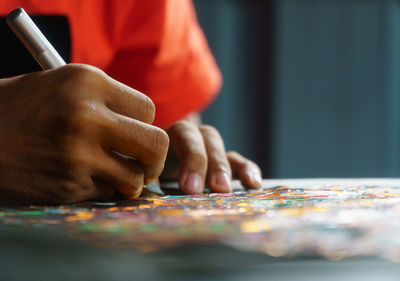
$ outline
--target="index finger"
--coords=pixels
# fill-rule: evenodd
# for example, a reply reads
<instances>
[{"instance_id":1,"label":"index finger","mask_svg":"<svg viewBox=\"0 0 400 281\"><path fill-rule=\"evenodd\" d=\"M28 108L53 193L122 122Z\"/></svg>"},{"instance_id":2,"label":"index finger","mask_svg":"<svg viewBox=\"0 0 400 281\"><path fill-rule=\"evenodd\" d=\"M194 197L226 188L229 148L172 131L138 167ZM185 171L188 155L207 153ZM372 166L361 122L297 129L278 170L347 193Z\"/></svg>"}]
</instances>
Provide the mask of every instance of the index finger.
<instances>
[{"instance_id":1,"label":"index finger","mask_svg":"<svg viewBox=\"0 0 400 281\"><path fill-rule=\"evenodd\" d=\"M142 93L108 76L107 77L106 82L106 87L104 90L106 95L105 97L105 105L111 110L117 113L140 121L151 125L154 120L155 114L155 106L153 102L149 97Z\"/></svg>"}]
</instances>

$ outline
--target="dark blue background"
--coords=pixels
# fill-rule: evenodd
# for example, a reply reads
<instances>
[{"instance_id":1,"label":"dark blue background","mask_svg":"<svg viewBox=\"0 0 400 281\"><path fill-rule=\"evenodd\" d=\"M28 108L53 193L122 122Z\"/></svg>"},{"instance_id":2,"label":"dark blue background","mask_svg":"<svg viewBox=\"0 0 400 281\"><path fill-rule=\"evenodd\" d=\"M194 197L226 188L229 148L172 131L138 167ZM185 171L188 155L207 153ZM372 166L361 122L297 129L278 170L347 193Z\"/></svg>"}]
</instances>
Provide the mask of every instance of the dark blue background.
<instances>
[{"instance_id":1,"label":"dark blue background","mask_svg":"<svg viewBox=\"0 0 400 281\"><path fill-rule=\"evenodd\" d=\"M195 0L199 19L224 76L224 86L220 96L204 116L205 121L218 127L224 136L228 149L235 149L259 162L266 176L277 177L361 177L400 176L400 118L399 114L400 102L400 5L398 0L281 0L275 1Z\"/></svg>"}]
</instances>

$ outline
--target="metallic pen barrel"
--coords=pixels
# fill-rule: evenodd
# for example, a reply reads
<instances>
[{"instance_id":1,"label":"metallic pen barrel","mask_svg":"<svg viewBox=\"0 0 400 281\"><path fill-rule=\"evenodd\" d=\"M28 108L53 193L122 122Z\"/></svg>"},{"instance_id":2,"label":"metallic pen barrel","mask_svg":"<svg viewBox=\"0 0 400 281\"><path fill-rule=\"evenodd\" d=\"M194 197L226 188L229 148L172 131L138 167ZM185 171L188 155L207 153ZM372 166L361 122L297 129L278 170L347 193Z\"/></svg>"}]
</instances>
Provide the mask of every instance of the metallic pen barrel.
<instances>
[{"instance_id":1,"label":"metallic pen barrel","mask_svg":"<svg viewBox=\"0 0 400 281\"><path fill-rule=\"evenodd\" d=\"M61 66L66 64L65 62L50 43L31 19L26 12L22 8L18 8L9 13L6 20L7 23L15 34L28 50L31 54L44 70L53 68Z\"/></svg>"}]
</instances>

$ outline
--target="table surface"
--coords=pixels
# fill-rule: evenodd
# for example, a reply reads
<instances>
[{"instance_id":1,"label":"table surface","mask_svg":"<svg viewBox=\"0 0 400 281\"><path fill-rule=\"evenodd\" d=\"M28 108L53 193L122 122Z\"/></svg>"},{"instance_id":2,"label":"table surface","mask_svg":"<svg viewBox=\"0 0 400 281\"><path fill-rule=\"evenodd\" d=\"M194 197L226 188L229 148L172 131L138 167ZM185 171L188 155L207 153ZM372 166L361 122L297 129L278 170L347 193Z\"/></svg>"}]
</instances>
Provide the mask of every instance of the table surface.
<instances>
[{"instance_id":1,"label":"table surface","mask_svg":"<svg viewBox=\"0 0 400 281\"><path fill-rule=\"evenodd\" d=\"M103 203L85 203L66 206L35 206L20 208L1 208L0 213L0 280L11 280L49 280L142 280L146 278L150 280L322 280L354 280L399 280L400 238L400 192L400 179L280 179L276 180L264 180L262 192L243 192L238 182L234 183L237 191L233 194L208 194L201 196L167 196ZM170 190L176 188L176 184L164 184Z\"/></svg>"}]
</instances>

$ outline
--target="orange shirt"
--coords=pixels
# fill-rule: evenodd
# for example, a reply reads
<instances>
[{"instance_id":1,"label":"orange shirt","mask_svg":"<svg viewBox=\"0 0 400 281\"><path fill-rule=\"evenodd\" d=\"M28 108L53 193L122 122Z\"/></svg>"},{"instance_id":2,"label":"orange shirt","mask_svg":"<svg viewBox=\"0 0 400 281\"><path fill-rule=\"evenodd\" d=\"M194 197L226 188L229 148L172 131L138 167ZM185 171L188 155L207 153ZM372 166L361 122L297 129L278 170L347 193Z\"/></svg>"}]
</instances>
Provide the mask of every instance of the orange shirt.
<instances>
[{"instance_id":1,"label":"orange shirt","mask_svg":"<svg viewBox=\"0 0 400 281\"><path fill-rule=\"evenodd\" d=\"M71 62L91 64L98 67L114 78L148 95L154 102L156 106L156 118L154 124L164 128L181 119L190 113L202 110L213 98L221 86L221 75L211 54L204 36L198 24L192 2L188 0L55 0L48 1L38 0L0 0L0 15L4 16L17 7L23 7L30 15L62 15L67 17L69 22L71 38Z\"/></svg>"}]
</instances>

